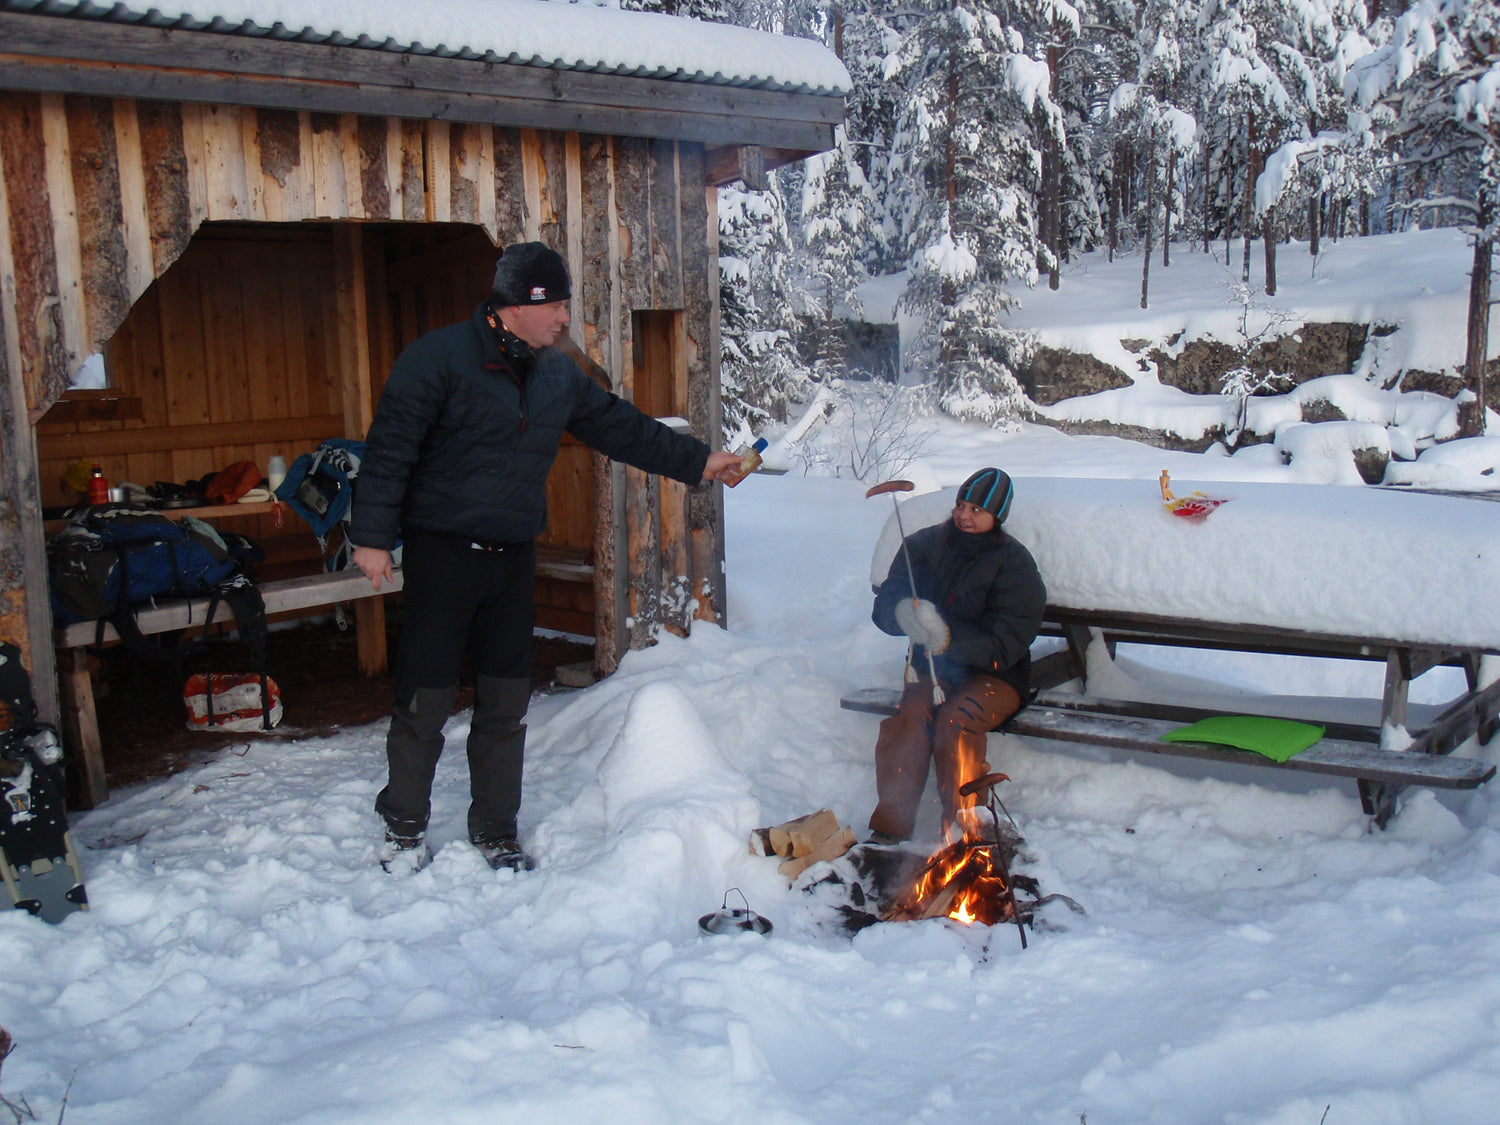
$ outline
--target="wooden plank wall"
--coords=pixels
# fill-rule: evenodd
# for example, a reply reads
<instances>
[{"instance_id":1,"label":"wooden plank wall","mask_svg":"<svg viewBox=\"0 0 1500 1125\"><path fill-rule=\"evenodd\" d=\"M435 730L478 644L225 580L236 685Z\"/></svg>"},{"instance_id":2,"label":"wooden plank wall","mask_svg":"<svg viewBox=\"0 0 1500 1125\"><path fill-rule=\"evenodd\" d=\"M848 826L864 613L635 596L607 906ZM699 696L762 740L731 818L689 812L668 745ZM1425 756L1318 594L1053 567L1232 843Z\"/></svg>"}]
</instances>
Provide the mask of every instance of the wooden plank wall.
<instances>
[{"instance_id":1,"label":"wooden plank wall","mask_svg":"<svg viewBox=\"0 0 1500 1125\"><path fill-rule=\"evenodd\" d=\"M236 237L199 236L168 272L141 297L105 348L113 389L139 401L141 418L122 422L51 423L45 416L36 428L43 506L74 504L79 497L62 485L62 476L74 458L98 460L111 482L187 482L243 459L264 467L271 453L291 458L326 437L343 434L332 251L328 227L300 230L278 227L236 228ZM246 231L277 232L273 237L246 238Z\"/></svg>"},{"instance_id":2,"label":"wooden plank wall","mask_svg":"<svg viewBox=\"0 0 1500 1125\"><path fill-rule=\"evenodd\" d=\"M45 470L39 479L29 430L64 392L85 357L110 347L149 373L151 348L186 357L197 351L230 368L239 354L277 346L256 333L298 335L308 363L320 346L330 367L347 361L327 332L328 302L314 289L328 256L326 228L307 231L308 273L273 292L249 263L231 263L238 282L193 293L196 248L181 278L167 276L204 223L396 222L473 224L495 244L540 237L563 252L574 273L573 336L625 396L647 375L632 366L632 313L641 309L681 311L689 416L698 435L716 441L718 422L714 341L717 307L702 145L477 125L180 103L0 91L0 279L6 298L0 324L0 435L5 439L0 523L0 634L29 650L49 637L46 607L23 593L41 563L40 504L55 498L56 461L97 438L49 432ZM594 537L601 650L646 641L657 623L682 628L689 606L707 618L721 613L721 535L703 519L705 495L619 471L584 474L588 453L564 450L562 496L573 497L592 479L600 518ZM325 419L346 413L333 388L365 385L341 372L265 389L271 400L211 380L152 397L149 417L119 429L172 431L155 451L114 436L119 477L179 478L240 452L260 463L272 449L256 432L202 430L247 410L257 425L273 410L323 436ZM394 351L417 322L401 323L371 309L368 385L377 394ZM285 323L275 329L257 322L211 331L251 304L280 305ZM367 291L389 294L390 263L366 253ZM143 328L114 339L130 310L139 303ZM569 541L580 532L570 508L553 535Z\"/></svg>"}]
</instances>

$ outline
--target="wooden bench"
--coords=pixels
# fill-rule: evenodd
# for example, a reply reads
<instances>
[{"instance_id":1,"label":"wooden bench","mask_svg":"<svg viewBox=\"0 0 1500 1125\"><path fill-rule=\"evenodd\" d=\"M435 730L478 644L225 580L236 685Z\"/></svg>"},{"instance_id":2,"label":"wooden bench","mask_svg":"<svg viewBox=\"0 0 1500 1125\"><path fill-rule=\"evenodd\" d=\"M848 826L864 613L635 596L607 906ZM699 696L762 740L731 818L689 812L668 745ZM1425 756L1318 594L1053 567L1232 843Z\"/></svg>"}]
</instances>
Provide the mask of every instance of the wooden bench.
<instances>
[{"instance_id":1,"label":"wooden bench","mask_svg":"<svg viewBox=\"0 0 1500 1125\"><path fill-rule=\"evenodd\" d=\"M73 802L80 808L91 808L107 800L108 790L87 649L98 642L115 643L120 639L112 624L88 621L57 629L54 635L62 700L62 724L68 755ZM259 584L268 617L333 606L377 596L369 580L356 569L269 581ZM144 636L186 629L203 629L217 621L232 621L232 611L221 602L212 621L207 620L209 597L166 601L140 610L136 619ZM585 561L583 553L565 548L539 545L536 574L565 581L592 582L594 568ZM382 583L381 596L401 590L404 574L397 568L393 583Z\"/></svg>"},{"instance_id":2,"label":"wooden bench","mask_svg":"<svg viewBox=\"0 0 1500 1125\"><path fill-rule=\"evenodd\" d=\"M1063 636L1068 647L1033 662L1034 701L1001 729L1021 736L1350 777L1356 780L1364 811L1382 828L1395 813L1398 795L1408 786L1470 790L1490 779L1496 770L1485 762L1446 756L1475 733L1484 742L1494 736L1500 714L1500 682L1479 687L1480 657L1498 650L1459 646L1441 648L1367 636L1345 636L1175 618L1048 606L1042 635ZM1087 654L1091 645L1103 645L1111 659L1119 642L1385 662L1386 675L1378 725L1325 720L1311 713L1291 716L1325 724L1325 738L1283 764L1256 753L1208 743L1160 741L1166 732L1217 712L1176 705L1100 698L1087 693ZM1464 668L1469 689L1443 708L1418 710L1407 703L1411 679L1440 664ZM893 715L901 694L894 689L870 688L851 693L840 700L844 709ZM1383 731L1404 728L1412 741L1404 749L1382 749ZM1071 680L1081 681L1081 694L1049 690ZM1235 702L1234 707L1257 712L1252 698Z\"/></svg>"}]
</instances>

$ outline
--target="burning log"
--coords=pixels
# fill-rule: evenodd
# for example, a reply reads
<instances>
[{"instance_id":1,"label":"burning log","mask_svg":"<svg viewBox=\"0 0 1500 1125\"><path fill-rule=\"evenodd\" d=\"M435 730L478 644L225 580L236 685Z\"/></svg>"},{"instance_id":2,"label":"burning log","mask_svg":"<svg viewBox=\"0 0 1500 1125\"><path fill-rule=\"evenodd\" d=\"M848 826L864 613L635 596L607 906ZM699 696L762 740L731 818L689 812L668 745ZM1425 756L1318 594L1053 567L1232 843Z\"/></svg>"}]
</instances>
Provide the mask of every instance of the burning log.
<instances>
[{"instance_id":1,"label":"burning log","mask_svg":"<svg viewBox=\"0 0 1500 1125\"><path fill-rule=\"evenodd\" d=\"M929 859L906 892L894 900L885 912L885 920L912 920L946 916L961 921L991 925L1018 920L1005 858L998 845L962 840L942 848Z\"/></svg>"},{"instance_id":2,"label":"burning log","mask_svg":"<svg viewBox=\"0 0 1500 1125\"><path fill-rule=\"evenodd\" d=\"M967 924L993 925L1011 920L1017 924L1023 950L1027 944L1024 924L1031 919L1019 911L1008 864L1015 852L1015 841L1008 845L999 817L994 786L1009 778L1003 773L988 773L970 780L959 789L959 797L972 803L956 809L950 833L959 839L938 850L928 861L906 892L897 898L884 915L887 920L921 919L946 916ZM979 812L972 804L980 792L986 793L985 807L991 821L993 842L983 841Z\"/></svg>"}]
</instances>

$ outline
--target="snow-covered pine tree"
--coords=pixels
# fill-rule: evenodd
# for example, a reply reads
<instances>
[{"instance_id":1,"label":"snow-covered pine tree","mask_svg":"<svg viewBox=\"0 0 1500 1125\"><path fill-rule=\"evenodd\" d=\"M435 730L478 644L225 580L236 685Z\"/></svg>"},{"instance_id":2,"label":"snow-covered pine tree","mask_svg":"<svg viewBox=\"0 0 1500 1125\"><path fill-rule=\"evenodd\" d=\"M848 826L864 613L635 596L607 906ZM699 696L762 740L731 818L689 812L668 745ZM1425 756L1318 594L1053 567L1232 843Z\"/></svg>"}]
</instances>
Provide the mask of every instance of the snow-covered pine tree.
<instances>
[{"instance_id":1,"label":"snow-covered pine tree","mask_svg":"<svg viewBox=\"0 0 1500 1125\"><path fill-rule=\"evenodd\" d=\"M1196 149L1196 123L1189 113L1158 100L1150 88L1133 83L1122 83L1112 96L1108 109L1118 137L1141 155L1145 184L1141 222L1144 234L1144 248L1140 308L1148 308L1149 271L1155 232L1160 228L1164 241L1164 254L1174 212L1180 213L1182 199L1173 176L1178 164L1193 157Z\"/></svg>"},{"instance_id":2,"label":"snow-covered pine tree","mask_svg":"<svg viewBox=\"0 0 1500 1125\"><path fill-rule=\"evenodd\" d=\"M793 287L789 274L788 231L780 192L774 181L771 190L754 192L732 187L719 188L721 391L726 442L734 446L773 421L784 421L789 403L807 398L811 389L811 374L799 360L794 345Z\"/></svg>"},{"instance_id":3,"label":"snow-covered pine tree","mask_svg":"<svg viewBox=\"0 0 1500 1125\"><path fill-rule=\"evenodd\" d=\"M1118 77L1117 36L1102 21L1106 9L1102 0L1079 0L1073 5L1078 15L1077 25L1067 18L1053 19L1045 44L1052 98L1063 114L1063 141L1058 154L1056 186L1048 188L1048 168L1044 167L1044 211L1051 211L1044 226L1047 246L1065 263L1074 251L1087 251L1104 245L1107 178L1100 176L1109 150L1107 138L1103 140L1092 126Z\"/></svg>"},{"instance_id":4,"label":"snow-covered pine tree","mask_svg":"<svg viewBox=\"0 0 1500 1125\"><path fill-rule=\"evenodd\" d=\"M897 5L900 0L850 0L833 11L833 26L841 58L850 73L852 89L845 103L846 116L842 143L851 159L860 167L873 197L867 232L869 239L863 253L863 262L870 274L876 276L899 271L906 262L887 203L902 193L889 177L892 142L904 100L901 83L887 79L888 58L899 49L903 30L915 21L915 13Z\"/></svg>"},{"instance_id":5,"label":"snow-covered pine tree","mask_svg":"<svg viewBox=\"0 0 1500 1125\"><path fill-rule=\"evenodd\" d=\"M1330 122L1341 122L1345 115L1341 81L1343 67L1350 53L1362 49L1366 17L1364 0L1204 0L1199 20L1207 47L1194 73L1201 100L1199 120L1208 124L1210 158L1216 174L1233 173L1236 182L1220 189L1228 223L1233 200L1238 200L1240 232L1245 237L1242 280L1249 280L1250 242L1264 222L1272 222L1268 255L1283 231L1275 220L1300 216L1299 199L1283 199L1283 207L1257 212L1255 181L1265 167L1268 156L1287 143L1310 140ZM1295 187L1301 179L1282 179L1283 186ZM1268 286L1274 290L1274 277L1267 276Z\"/></svg>"},{"instance_id":6,"label":"snow-covered pine tree","mask_svg":"<svg viewBox=\"0 0 1500 1125\"><path fill-rule=\"evenodd\" d=\"M710 22L728 23L733 22L731 4L726 0L619 0L618 6L623 10L652 12L689 18Z\"/></svg>"},{"instance_id":7,"label":"snow-covered pine tree","mask_svg":"<svg viewBox=\"0 0 1500 1125\"><path fill-rule=\"evenodd\" d=\"M1390 37L1380 48L1351 67L1345 89L1359 107L1374 107L1394 138L1404 162L1424 172L1429 194L1412 206L1457 208L1467 214L1475 252L1471 271L1465 378L1473 397L1459 406L1460 431L1467 437L1484 433L1489 389L1486 378L1491 268L1500 219L1500 7L1491 0L1420 0L1394 21Z\"/></svg>"},{"instance_id":8,"label":"snow-covered pine tree","mask_svg":"<svg viewBox=\"0 0 1500 1125\"><path fill-rule=\"evenodd\" d=\"M1228 212L1238 207L1238 225L1243 241L1241 280L1248 283L1254 230L1253 189L1267 154L1291 138L1301 136L1305 117L1297 90L1288 86L1277 64L1281 59L1276 38L1286 0L1204 0L1199 20L1208 49L1200 61L1197 77L1203 102L1200 119L1214 123L1218 171L1235 177L1236 189L1225 193ZM1307 0L1310 7L1318 0Z\"/></svg>"},{"instance_id":9,"label":"snow-covered pine tree","mask_svg":"<svg viewBox=\"0 0 1500 1125\"><path fill-rule=\"evenodd\" d=\"M1026 399L1013 371L1026 343L1003 326L1003 314L1016 300L1007 285L1033 285L1052 259L1039 234L1038 211L1043 136L1063 140L1063 115L1050 96L1047 63L1029 51L1023 27L1033 30L1033 46L1040 48L1040 28L1059 18L1077 21L1076 11L1064 4L1018 0L927 0L916 8L922 15L906 32L887 72L902 78L907 100L894 137L889 182L907 187L894 219L913 274L902 301L905 311L922 316L926 325L906 358L917 380L934 382L945 411L994 423L1017 417Z\"/></svg>"},{"instance_id":10,"label":"snow-covered pine tree","mask_svg":"<svg viewBox=\"0 0 1500 1125\"><path fill-rule=\"evenodd\" d=\"M807 159L804 166L801 215L807 282L823 320L818 357L821 377L841 377L846 374L845 335L835 316L845 310L857 316L862 311L856 288L868 276L863 262L875 224L876 201L842 126L836 130L834 149Z\"/></svg>"}]
</instances>

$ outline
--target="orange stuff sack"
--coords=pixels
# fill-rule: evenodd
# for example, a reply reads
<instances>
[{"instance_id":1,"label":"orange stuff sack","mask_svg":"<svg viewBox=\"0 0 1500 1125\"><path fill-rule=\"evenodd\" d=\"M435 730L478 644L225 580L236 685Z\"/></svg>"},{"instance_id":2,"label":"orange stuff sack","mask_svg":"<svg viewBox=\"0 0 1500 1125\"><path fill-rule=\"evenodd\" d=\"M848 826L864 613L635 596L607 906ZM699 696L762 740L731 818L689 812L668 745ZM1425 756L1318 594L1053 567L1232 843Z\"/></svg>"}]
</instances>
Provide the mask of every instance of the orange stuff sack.
<instances>
[{"instance_id":1,"label":"orange stuff sack","mask_svg":"<svg viewBox=\"0 0 1500 1125\"><path fill-rule=\"evenodd\" d=\"M253 674L193 674L184 684L183 695L188 714L187 729L197 731L255 731L264 729L267 708L263 706L260 675ZM278 725L283 715L280 688L272 678L266 677L270 727ZM208 686L212 681L212 724L209 720Z\"/></svg>"},{"instance_id":2,"label":"orange stuff sack","mask_svg":"<svg viewBox=\"0 0 1500 1125\"><path fill-rule=\"evenodd\" d=\"M214 476L205 489L205 499L210 503L232 504L251 489L259 485L262 479L262 472L254 462L243 460L230 465Z\"/></svg>"}]
</instances>

